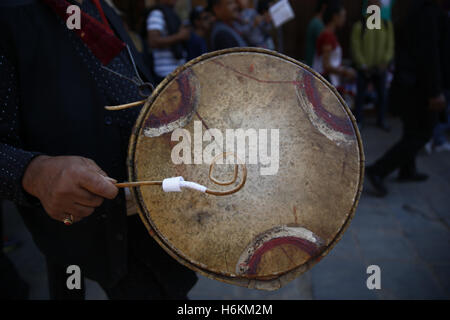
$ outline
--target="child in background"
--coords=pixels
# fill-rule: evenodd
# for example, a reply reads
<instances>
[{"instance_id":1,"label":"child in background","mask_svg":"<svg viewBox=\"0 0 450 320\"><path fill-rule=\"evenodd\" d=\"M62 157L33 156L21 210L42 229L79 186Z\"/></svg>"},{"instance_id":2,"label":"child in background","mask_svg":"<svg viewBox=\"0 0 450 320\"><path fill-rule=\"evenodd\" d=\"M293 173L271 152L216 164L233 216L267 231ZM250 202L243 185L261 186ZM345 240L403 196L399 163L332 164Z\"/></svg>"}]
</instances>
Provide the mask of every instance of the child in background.
<instances>
[{"instance_id":1,"label":"child in background","mask_svg":"<svg viewBox=\"0 0 450 320\"><path fill-rule=\"evenodd\" d=\"M334 1L329 3L324 13L324 18L325 28L318 38L316 48L316 52L313 65L314 69L321 74L336 87L341 86L341 79L349 80L353 80L356 75L355 71L349 67L344 67L342 64L342 49L336 35L336 31L345 24L346 16L346 11L342 4L338 1Z\"/></svg>"}]
</instances>

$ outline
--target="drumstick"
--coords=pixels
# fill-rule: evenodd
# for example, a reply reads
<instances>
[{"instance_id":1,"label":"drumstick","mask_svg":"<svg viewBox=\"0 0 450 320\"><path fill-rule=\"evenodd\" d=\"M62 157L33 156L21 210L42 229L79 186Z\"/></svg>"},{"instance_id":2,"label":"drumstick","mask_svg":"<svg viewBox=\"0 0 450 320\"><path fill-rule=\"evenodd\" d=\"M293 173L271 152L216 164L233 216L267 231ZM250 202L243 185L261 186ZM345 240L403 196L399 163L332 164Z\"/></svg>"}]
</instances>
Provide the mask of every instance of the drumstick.
<instances>
[{"instance_id":1,"label":"drumstick","mask_svg":"<svg viewBox=\"0 0 450 320\"><path fill-rule=\"evenodd\" d=\"M161 181L140 181L136 182L129 182L115 183L115 186L118 188L136 187L154 185L162 185L163 182Z\"/></svg>"},{"instance_id":2,"label":"drumstick","mask_svg":"<svg viewBox=\"0 0 450 320\"><path fill-rule=\"evenodd\" d=\"M180 192L182 188L186 188L195 190L209 194L219 196L224 196L233 194L239 191L245 184L247 176L247 168L243 165L243 176L240 183L232 189L224 191L215 190L211 190L204 186L194 182L186 181L181 177L168 178L163 181L144 181L128 182L116 183L112 181L117 188L128 188L146 186L158 185L162 186L165 192ZM233 184L237 179L236 175L232 182ZM224 185L229 184L229 182L225 183L217 183Z\"/></svg>"},{"instance_id":3,"label":"drumstick","mask_svg":"<svg viewBox=\"0 0 450 320\"><path fill-rule=\"evenodd\" d=\"M211 190L204 186L194 182L186 181L181 177L175 177L164 179L164 181L147 181L125 182L119 183L114 179L107 177L117 188L126 188L157 185L161 185L165 192L180 192L182 188L186 188L196 190L205 193L218 196L223 196L230 195L239 191L245 184L247 177L247 169L244 163L243 163L235 156L241 162L243 175L239 184L231 190L223 191L215 190ZM238 177L238 164L235 165L234 178L230 181L219 181L212 176L214 165L217 159L223 155L217 155L213 160L210 166L209 175L210 180L219 185L230 185L236 182ZM225 156L235 154L230 152L222 154Z\"/></svg>"},{"instance_id":4,"label":"drumstick","mask_svg":"<svg viewBox=\"0 0 450 320\"><path fill-rule=\"evenodd\" d=\"M244 186L246 179L245 175L240 184L231 190L223 191L210 190L203 186L196 183L190 182L188 181L184 181L186 185L182 186L192 189L213 195L220 196L230 195L240 190ZM115 183L116 188L126 188L146 186L157 185L163 185L163 181L140 181L136 182L131 182ZM171 192L170 190L165 192Z\"/></svg>"},{"instance_id":5,"label":"drumstick","mask_svg":"<svg viewBox=\"0 0 450 320\"><path fill-rule=\"evenodd\" d=\"M163 182L161 181L146 181L130 182L126 182L118 183L117 180L110 177L105 177L106 179L112 183L118 188L125 188L142 186L153 185L162 185Z\"/></svg>"}]
</instances>

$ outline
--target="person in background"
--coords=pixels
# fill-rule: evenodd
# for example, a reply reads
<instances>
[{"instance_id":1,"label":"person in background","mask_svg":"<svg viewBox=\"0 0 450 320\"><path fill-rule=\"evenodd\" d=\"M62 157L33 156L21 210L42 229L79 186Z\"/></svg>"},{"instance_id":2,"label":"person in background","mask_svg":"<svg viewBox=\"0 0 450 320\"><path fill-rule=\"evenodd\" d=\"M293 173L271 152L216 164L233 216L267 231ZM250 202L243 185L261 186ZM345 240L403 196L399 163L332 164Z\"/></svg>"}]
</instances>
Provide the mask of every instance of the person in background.
<instances>
[{"instance_id":1,"label":"person in background","mask_svg":"<svg viewBox=\"0 0 450 320\"><path fill-rule=\"evenodd\" d=\"M154 72L157 77L156 82L161 82L164 78L178 67L186 62L187 54L185 46L190 36L190 28L182 25L180 19L174 10L174 6L177 0L158 0L158 4L150 9L147 20L147 25L148 41L149 45L152 50L153 60L153 66Z\"/></svg>"},{"instance_id":2,"label":"person in background","mask_svg":"<svg viewBox=\"0 0 450 320\"><path fill-rule=\"evenodd\" d=\"M395 71L390 94L390 104L393 112L400 116L403 124L403 134L400 140L372 165L366 168L366 176L380 198L387 195L388 191L384 183L384 178L399 168L398 182L418 182L428 180L428 175L418 172L416 166L416 158L418 153L430 139L440 114L445 108L446 104L444 92L449 86L448 50L442 48L448 48L448 35L445 39L445 15L438 5L438 1L428 0L415 0L410 2L408 13L395 27L396 31Z\"/></svg>"},{"instance_id":3,"label":"person in background","mask_svg":"<svg viewBox=\"0 0 450 320\"><path fill-rule=\"evenodd\" d=\"M392 21L392 9L396 1L397 0L380 0L380 4L379 5L381 8L381 19L388 21ZM362 14L365 15L367 14L366 10L368 6L368 2L371 0L363 0L363 9Z\"/></svg>"},{"instance_id":4,"label":"person in background","mask_svg":"<svg viewBox=\"0 0 450 320\"><path fill-rule=\"evenodd\" d=\"M425 149L428 154L430 154L434 151L437 152L450 151L450 143L446 136L449 131L450 133L450 104L448 104L446 112L446 119L441 123L437 124L434 130L432 139L426 144ZM447 101L449 101L449 96L447 93Z\"/></svg>"},{"instance_id":5,"label":"person in background","mask_svg":"<svg viewBox=\"0 0 450 320\"><path fill-rule=\"evenodd\" d=\"M237 0L240 11L240 16L239 20L235 21L233 25L239 32L247 43L251 46L260 47L273 50L275 46L270 36L270 33L272 26L270 15L268 11L271 1L269 0L262 0L258 1L257 10L250 5L250 0Z\"/></svg>"},{"instance_id":6,"label":"person in background","mask_svg":"<svg viewBox=\"0 0 450 320\"><path fill-rule=\"evenodd\" d=\"M190 14L190 22L193 29L190 36L189 40L187 44L188 60L195 58L207 52L208 51L206 38L209 34L212 22L212 15L208 12L201 6L198 6L193 8Z\"/></svg>"},{"instance_id":7,"label":"person in background","mask_svg":"<svg viewBox=\"0 0 450 320\"><path fill-rule=\"evenodd\" d=\"M319 0L317 5L315 17L314 15L313 19L309 22L307 29L306 37L305 58L306 65L313 66L314 56L315 56L317 40L319 36L325 27L323 21L323 15L327 6L328 0Z\"/></svg>"},{"instance_id":8,"label":"person in background","mask_svg":"<svg viewBox=\"0 0 450 320\"><path fill-rule=\"evenodd\" d=\"M216 19L216 20L212 28L210 39L211 51L235 47L244 47L248 45L233 25L234 22L239 19L239 12L237 4L235 0L208 0L208 11L212 12Z\"/></svg>"},{"instance_id":9,"label":"person in background","mask_svg":"<svg viewBox=\"0 0 450 320\"><path fill-rule=\"evenodd\" d=\"M272 36L275 30L269 10L269 9L275 2L272 0L258 0L256 9L258 13L262 18L262 22L260 23L260 27L263 33L264 37L264 41L260 46L271 50L275 50L276 48L275 42Z\"/></svg>"},{"instance_id":10,"label":"person in background","mask_svg":"<svg viewBox=\"0 0 450 320\"><path fill-rule=\"evenodd\" d=\"M450 133L450 90L448 89L449 85L448 85L445 93L447 102L447 106L446 111L442 114L441 121L436 126L433 133L433 137L431 141L429 141L425 147L426 151L430 154L434 151L439 152L446 151L450 151L450 142L446 136L446 134ZM448 0L442 3L445 12L444 17L445 17L443 25L444 26L443 47L443 52L442 57L450 57L450 1ZM448 59L443 59L443 65L442 69L447 70L444 74L444 81L446 84L450 83L450 59L446 58Z\"/></svg>"},{"instance_id":11,"label":"person in background","mask_svg":"<svg viewBox=\"0 0 450 320\"><path fill-rule=\"evenodd\" d=\"M354 24L351 35L351 46L353 61L357 69L357 93L355 103L355 114L356 120L361 128L363 120L363 111L364 101L367 94L367 88L369 83L373 83L377 93L378 105L377 126L389 132L389 126L385 123L386 103L386 97L387 89L386 85L387 73L387 68L394 55L394 32L392 22L382 19L381 25L381 29L368 29L366 21L369 15L365 14L362 19ZM367 5L381 5L380 0L369 0Z\"/></svg>"},{"instance_id":12,"label":"person in background","mask_svg":"<svg viewBox=\"0 0 450 320\"><path fill-rule=\"evenodd\" d=\"M329 2L323 16L325 27L324 29L317 39L316 50L313 66L313 68L321 74L336 87L339 87L341 83L341 79L352 80L356 77L356 73L352 68L342 66L342 49L336 35L336 31L344 25L346 18L346 11L342 4L338 1Z\"/></svg>"}]
</instances>

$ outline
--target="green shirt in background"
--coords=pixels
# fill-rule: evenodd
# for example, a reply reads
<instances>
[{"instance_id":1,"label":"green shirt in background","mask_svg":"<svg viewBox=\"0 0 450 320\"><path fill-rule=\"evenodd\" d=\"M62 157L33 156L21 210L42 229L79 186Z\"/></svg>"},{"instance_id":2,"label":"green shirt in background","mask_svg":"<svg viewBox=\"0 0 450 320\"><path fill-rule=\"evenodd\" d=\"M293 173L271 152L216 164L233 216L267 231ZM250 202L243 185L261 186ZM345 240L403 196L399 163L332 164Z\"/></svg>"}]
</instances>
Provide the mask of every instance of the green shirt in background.
<instances>
[{"instance_id":1,"label":"green shirt in background","mask_svg":"<svg viewBox=\"0 0 450 320\"><path fill-rule=\"evenodd\" d=\"M316 49L316 45L317 39L324 28L324 25L321 19L314 17L310 22L308 25L306 37L306 47L305 60L307 64L307 65L312 66Z\"/></svg>"},{"instance_id":2,"label":"green shirt in background","mask_svg":"<svg viewBox=\"0 0 450 320\"><path fill-rule=\"evenodd\" d=\"M351 48L353 56L353 61L358 69L365 65L368 69L375 67L386 66L394 58L394 36L393 25L391 21L382 21L381 25L381 29L374 29L372 30L365 28L363 35L362 23L360 22L355 23L352 30L351 39Z\"/></svg>"}]
</instances>

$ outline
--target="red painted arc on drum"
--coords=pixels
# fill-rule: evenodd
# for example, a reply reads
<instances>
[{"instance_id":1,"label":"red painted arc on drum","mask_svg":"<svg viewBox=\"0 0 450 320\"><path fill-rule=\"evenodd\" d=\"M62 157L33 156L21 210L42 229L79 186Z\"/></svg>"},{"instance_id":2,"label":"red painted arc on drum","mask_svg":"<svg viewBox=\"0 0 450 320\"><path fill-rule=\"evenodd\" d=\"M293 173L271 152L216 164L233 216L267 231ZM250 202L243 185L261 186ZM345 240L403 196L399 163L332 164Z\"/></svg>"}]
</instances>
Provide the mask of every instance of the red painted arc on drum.
<instances>
[{"instance_id":1,"label":"red painted arc on drum","mask_svg":"<svg viewBox=\"0 0 450 320\"><path fill-rule=\"evenodd\" d=\"M304 71L303 76L304 83L301 85L297 84L298 89L304 88L306 94L312 105L317 116L327 123L331 128L346 135L353 135L353 130L351 124L349 120L345 118L340 118L326 110L323 105L320 97L315 86L312 75Z\"/></svg>"},{"instance_id":2,"label":"red painted arc on drum","mask_svg":"<svg viewBox=\"0 0 450 320\"><path fill-rule=\"evenodd\" d=\"M294 85L299 89L304 87L308 98L311 102L313 106L314 110L318 117L322 119L329 126L333 129L346 135L352 135L353 131L352 127L349 121L345 118L341 118L331 113L324 108L321 101L320 97L318 96L316 87L315 87L312 75L308 72L303 71L304 77L306 84L301 81L295 80L263 80L247 74L233 68L218 61L212 61L216 64L224 68L228 69L244 77L251 79L260 83L275 84L290 84Z\"/></svg>"},{"instance_id":3,"label":"red painted arc on drum","mask_svg":"<svg viewBox=\"0 0 450 320\"><path fill-rule=\"evenodd\" d=\"M265 243L254 252L247 264L249 268L246 273L250 275L254 275L257 273L257 269L259 265L263 255L267 252L276 247L287 244L293 245L301 250L305 252L310 256L314 256L319 253L319 249L316 244L308 240L292 236L286 236L273 239Z\"/></svg>"},{"instance_id":4,"label":"red painted arc on drum","mask_svg":"<svg viewBox=\"0 0 450 320\"><path fill-rule=\"evenodd\" d=\"M197 102L197 96L196 87L194 83L193 85L191 79L195 76L191 70L185 70L176 80L181 97L181 98L175 110L169 114L162 110L162 115L158 115L158 116L151 114L145 122L145 127L150 128L157 128L163 125L166 125L179 119L186 116L195 111Z\"/></svg>"}]
</instances>

